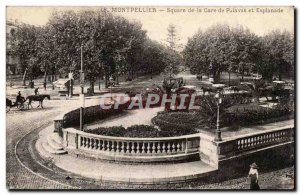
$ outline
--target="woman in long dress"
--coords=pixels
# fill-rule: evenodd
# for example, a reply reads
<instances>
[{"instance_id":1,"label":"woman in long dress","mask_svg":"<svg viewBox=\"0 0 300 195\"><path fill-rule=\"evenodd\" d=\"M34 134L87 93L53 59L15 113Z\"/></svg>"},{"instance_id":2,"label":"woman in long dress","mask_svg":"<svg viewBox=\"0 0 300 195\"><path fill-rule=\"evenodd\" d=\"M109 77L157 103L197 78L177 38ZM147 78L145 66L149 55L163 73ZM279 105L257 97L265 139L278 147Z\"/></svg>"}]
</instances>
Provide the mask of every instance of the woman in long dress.
<instances>
[{"instance_id":1,"label":"woman in long dress","mask_svg":"<svg viewBox=\"0 0 300 195\"><path fill-rule=\"evenodd\" d=\"M255 164L257 163L253 163L250 165L250 169L248 177L250 178L250 190L259 190L260 188L258 182L258 169L259 167Z\"/></svg>"}]
</instances>

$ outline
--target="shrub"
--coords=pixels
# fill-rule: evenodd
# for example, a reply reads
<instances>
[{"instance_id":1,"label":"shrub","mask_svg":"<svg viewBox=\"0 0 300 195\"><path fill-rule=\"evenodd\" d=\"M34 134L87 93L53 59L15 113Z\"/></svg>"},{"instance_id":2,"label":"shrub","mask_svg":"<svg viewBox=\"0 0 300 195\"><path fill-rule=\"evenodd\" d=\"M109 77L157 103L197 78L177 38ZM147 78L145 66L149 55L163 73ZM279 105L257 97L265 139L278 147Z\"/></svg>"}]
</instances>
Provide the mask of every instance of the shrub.
<instances>
[{"instance_id":1,"label":"shrub","mask_svg":"<svg viewBox=\"0 0 300 195\"><path fill-rule=\"evenodd\" d=\"M127 128L125 133L125 137L138 137L142 138L153 137L161 137L161 135L159 130L153 126L147 125L134 125Z\"/></svg>"},{"instance_id":2,"label":"shrub","mask_svg":"<svg viewBox=\"0 0 300 195\"><path fill-rule=\"evenodd\" d=\"M161 130L161 135L165 137L172 136L172 134L180 135L184 135L196 133L195 129L201 121L199 117L195 112L189 113L191 112L162 112L152 119L152 123L158 126Z\"/></svg>"},{"instance_id":3,"label":"shrub","mask_svg":"<svg viewBox=\"0 0 300 195\"><path fill-rule=\"evenodd\" d=\"M290 118L290 115L294 113L293 108L292 106L279 104L276 107L272 108L265 108L258 106L250 105L251 108L244 107L244 109L236 109L226 113L223 117L223 122L227 125L237 124L238 125L253 125L262 124L275 121L279 121L281 119L285 119Z\"/></svg>"},{"instance_id":4,"label":"shrub","mask_svg":"<svg viewBox=\"0 0 300 195\"><path fill-rule=\"evenodd\" d=\"M114 109L114 105L113 104L111 109L103 109L98 105L85 108L84 109L84 122L87 123L93 122L99 120L104 119L119 113L123 112L127 107L127 103L124 104L120 105L119 105L118 109ZM76 109L64 115L64 127L77 126L80 124L80 109Z\"/></svg>"},{"instance_id":5,"label":"shrub","mask_svg":"<svg viewBox=\"0 0 300 195\"><path fill-rule=\"evenodd\" d=\"M112 127L98 127L100 128L86 130L85 132L99 135L112 136L123 136L125 131L127 130L124 127L120 126L114 126Z\"/></svg>"}]
</instances>

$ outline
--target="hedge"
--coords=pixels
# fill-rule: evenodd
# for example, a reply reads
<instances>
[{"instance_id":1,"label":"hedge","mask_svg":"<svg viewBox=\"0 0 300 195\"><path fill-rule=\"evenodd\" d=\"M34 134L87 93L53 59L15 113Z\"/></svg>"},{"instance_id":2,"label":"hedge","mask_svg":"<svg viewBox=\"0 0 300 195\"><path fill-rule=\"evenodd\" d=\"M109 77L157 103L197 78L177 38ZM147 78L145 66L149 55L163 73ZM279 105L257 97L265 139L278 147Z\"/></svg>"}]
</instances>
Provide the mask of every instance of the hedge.
<instances>
[{"instance_id":1,"label":"hedge","mask_svg":"<svg viewBox=\"0 0 300 195\"><path fill-rule=\"evenodd\" d=\"M262 108L264 107L257 108L253 107L250 109L239 110L237 109L228 113L226 113L223 117L223 124L224 122L227 126L234 125L245 125L245 126L262 124L293 118L294 108L288 105L284 106L283 105L279 105L274 108Z\"/></svg>"},{"instance_id":2,"label":"hedge","mask_svg":"<svg viewBox=\"0 0 300 195\"><path fill-rule=\"evenodd\" d=\"M174 137L176 136L187 135L180 131L172 129L165 130L163 131L158 129L153 126L147 125L134 125L132 126L131 126L126 129L125 128L121 126L107 127L98 127L100 128L86 130L85 132L98 135L110 136L119 137L123 137L142 138L146 138L167 137ZM194 132L193 132L191 133L196 133ZM187 134L192 134L190 133L189 133Z\"/></svg>"},{"instance_id":3,"label":"hedge","mask_svg":"<svg viewBox=\"0 0 300 195\"><path fill-rule=\"evenodd\" d=\"M101 105L92 106L85 108L84 109L84 122L87 123L93 122L99 120L107 118L116 114L121 113L127 108L127 103L119 105L118 109L114 109L114 105L112 105L111 109L103 109L99 106ZM76 109L64 115L64 128L66 128L72 126L76 126L80 125L80 109Z\"/></svg>"}]
</instances>

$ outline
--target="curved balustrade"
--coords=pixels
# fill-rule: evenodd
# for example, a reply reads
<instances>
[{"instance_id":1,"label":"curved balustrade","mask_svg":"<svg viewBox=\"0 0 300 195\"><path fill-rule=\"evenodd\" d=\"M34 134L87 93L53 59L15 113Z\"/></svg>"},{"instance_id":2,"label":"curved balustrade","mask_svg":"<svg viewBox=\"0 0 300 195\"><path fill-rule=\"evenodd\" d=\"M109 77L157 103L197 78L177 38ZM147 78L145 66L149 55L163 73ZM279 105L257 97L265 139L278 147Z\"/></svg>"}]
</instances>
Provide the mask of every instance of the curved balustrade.
<instances>
[{"instance_id":1,"label":"curved balustrade","mask_svg":"<svg viewBox=\"0 0 300 195\"><path fill-rule=\"evenodd\" d=\"M180 160L185 160L197 156L199 157L199 144L200 138L198 134L196 134L185 136L161 138L134 138L116 137L96 135L79 131L72 128L62 130L64 131L64 143L65 147L75 152L85 151L85 156L91 156L97 158L112 160L135 161L157 161Z\"/></svg>"}]
</instances>

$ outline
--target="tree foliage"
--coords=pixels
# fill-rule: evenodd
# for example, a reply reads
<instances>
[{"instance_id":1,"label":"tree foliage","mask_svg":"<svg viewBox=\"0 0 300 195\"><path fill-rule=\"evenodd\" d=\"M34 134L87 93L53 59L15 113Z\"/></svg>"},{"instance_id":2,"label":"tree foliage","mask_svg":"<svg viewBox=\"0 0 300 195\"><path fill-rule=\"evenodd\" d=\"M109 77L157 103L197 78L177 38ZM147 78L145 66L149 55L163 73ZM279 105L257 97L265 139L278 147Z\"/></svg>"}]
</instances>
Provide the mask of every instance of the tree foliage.
<instances>
[{"instance_id":1,"label":"tree foliage","mask_svg":"<svg viewBox=\"0 0 300 195\"><path fill-rule=\"evenodd\" d=\"M249 31L249 29L242 26L231 27L225 24L222 25L218 24L209 28L204 32L200 30L192 37L188 41L183 53L185 62L188 67L190 67L192 73L197 74L203 73L208 75L212 75L217 83L220 78L220 73L224 71L229 72L237 72L241 74L243 79L244 74L247 73L257 72L263 75L264 78L272 78L273 74L278 74L280 76L284 71L286 72L294 68L294 55L293 36L286 31L274 31L263 37L260 37Z\"/></svg>"},{"instance_id":2,"label":"tree foliage","mask_svg":"<svg viewBox=\"0 0 300 195\"><path fill-rule=\"evenodd\" d=\"M111 13L85 9L77 12L73 11L56 11L52 13L47 24L41 27L22 24L14 37L14 44L12 48L13 53L21 59L21 63L22 73L29 67L33 71L39 70L35 73L36 75L59 74L64 77L68 72L73 71L75 79L78 78L79 72L81 65L81 49L82 51L84 72L92 87L96 79L105 75L106 83L110 76L115 77L122 74L127 75L132 78L139 74L158 73L162 72L165 68L174 54L166 47L148 38L145 30L142 29L142 24L135 21L130 21L122 17L111 14Z\"/></svg>"}]
</instances>

